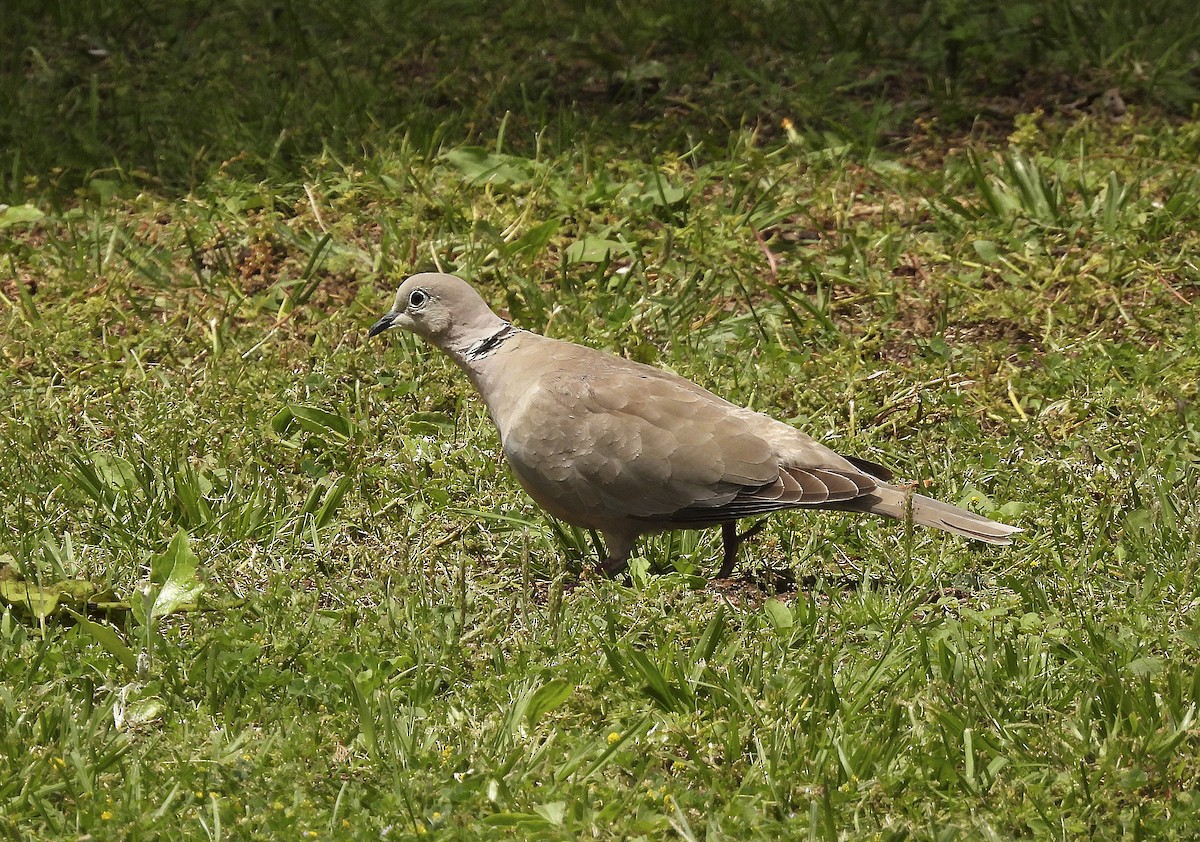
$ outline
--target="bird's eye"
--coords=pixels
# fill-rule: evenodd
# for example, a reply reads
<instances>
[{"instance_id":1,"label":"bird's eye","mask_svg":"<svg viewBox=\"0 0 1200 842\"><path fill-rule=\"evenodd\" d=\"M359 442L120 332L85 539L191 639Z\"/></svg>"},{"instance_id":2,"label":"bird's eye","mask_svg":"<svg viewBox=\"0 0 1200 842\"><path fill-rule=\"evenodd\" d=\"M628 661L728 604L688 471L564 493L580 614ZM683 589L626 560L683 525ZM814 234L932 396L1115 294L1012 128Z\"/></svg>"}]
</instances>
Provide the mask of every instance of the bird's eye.
<instances>
[{"instance_id":1,"label":"bird's eye","mask_svg":"<svg viewBox=\"0 0 1200 842\"><path fill-rule=\"evenodd\" d=\"M422 307L427 303L429 296L424 290L415 290L410 294L409 303L410 309L418 309Z\"/></svg>"}]
</instances>

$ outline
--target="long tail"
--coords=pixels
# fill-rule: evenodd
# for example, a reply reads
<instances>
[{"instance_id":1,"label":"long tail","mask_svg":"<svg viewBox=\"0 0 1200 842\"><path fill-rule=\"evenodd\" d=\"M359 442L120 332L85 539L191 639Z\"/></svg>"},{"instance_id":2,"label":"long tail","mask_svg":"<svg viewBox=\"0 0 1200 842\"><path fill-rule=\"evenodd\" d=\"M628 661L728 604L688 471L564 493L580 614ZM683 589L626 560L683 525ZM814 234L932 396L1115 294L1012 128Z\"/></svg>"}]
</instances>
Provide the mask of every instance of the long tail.
<instances>
[{"instance_id":1,"label":"long tail","mask_svg":"<svg viewBox=\"0 0 1200 842\"><path fill-rule=\"evenodd\" d=\"M1010 545L1012 534L1022 532L1020 528L994 521L971 512L965 509L879 482L873 493L831 508L872 513L901 520L907 519L910 508L913 523L938 529L972 539L998 545Z\"/></svg>"}]
</instances>

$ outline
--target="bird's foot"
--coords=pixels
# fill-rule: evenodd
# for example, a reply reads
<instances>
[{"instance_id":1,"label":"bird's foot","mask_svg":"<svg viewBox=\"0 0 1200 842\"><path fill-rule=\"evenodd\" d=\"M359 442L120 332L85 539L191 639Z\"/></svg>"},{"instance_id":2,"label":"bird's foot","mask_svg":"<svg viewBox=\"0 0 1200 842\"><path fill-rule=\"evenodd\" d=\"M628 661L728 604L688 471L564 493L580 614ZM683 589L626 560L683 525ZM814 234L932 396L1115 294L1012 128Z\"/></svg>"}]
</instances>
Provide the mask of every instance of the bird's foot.
<instances>
[{"instance_id":1,"label":"bird's foot","mask_svg":"<svg viewBox=\"0 0 1200 842\"><path fill-rule=\"evenodd\" d=\"M628 559L614 558L610 557L596 566L596 571L606 578L615 579L625 573L628 567Z\"/></svg>"}]
</instances>

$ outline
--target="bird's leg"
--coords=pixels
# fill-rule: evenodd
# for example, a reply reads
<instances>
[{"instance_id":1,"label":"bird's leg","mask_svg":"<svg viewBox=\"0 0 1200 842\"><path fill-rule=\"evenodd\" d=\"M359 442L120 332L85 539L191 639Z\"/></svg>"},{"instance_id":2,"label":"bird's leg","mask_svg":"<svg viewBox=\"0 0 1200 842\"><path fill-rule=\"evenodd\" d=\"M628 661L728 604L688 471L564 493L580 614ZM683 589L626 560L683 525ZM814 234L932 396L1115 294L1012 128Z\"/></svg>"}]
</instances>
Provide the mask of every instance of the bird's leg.
<instances>
[{"instance_id":1,"label":"bird's leg","mask_svg":"<svg viewBox=\"0 0 1200 842\"><path fill-rule=\"evenodd\" d=\"M722 541L724 554L722 563L717 575L721 579L728 578L732 573L735 566L737 552L741 542L740 536L738 535L736 521L722 523Z\"/></svg>"},{"instance_id":2,"label":"bird's leg","mask_svg":"<svg viewBox=\"0 0 1200 842\"><path fill-rule=\"evenodd\" d=\"M743 542L752 538L762 531L768 521L764 518L742 533L737 533L737 526L735 521L726 522L722 524L722 539L724 554L722 563L716 578L727 578L732 574L736 561L737 551Z\"/></svg>"},{"instance_id":3,"label":"bird's leg","mask_svg":"<svg viewBox=\"0 0 1200 842\"><path fill-rule=\"evenodd\" d=\"M605 532L604 537L607 553L605 560L598 564L597 570L606 577L615 578L625 572L637 537L636 535L627 535Z\"/></svg>"},{"instance_id":4,"label":"bird's leg","mask_svg":"<svg viewBox=\"0 0 1200 842\"><path fill-rule=\"evenodd\" d=\"M615 558L610 556L597 565L597 570L603 575L608 578L615 578L625 572L628 566L628 558Z\"/></svg>"}]
</instances>

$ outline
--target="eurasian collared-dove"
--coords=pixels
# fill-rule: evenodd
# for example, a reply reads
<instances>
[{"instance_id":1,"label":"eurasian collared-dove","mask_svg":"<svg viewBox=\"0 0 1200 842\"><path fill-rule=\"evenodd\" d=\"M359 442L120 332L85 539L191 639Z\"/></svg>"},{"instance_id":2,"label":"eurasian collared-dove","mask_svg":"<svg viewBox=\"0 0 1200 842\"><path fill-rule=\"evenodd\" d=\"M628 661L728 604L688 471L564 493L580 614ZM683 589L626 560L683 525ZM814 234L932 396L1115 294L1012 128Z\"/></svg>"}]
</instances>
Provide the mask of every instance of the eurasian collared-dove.
<instances>
[{"instance_id":1,"label":"eurasian collared-dove","mask_svg":"<svg viewBox=\"0 0 1200 842\"><path fill-rule=\"evenodd\" d=\"M677 375L585 347L520 329L496 316L469 283L450 275L429 273L413 275L400 285L392 309L370 328L370 337L394 327L406 328L444 351L467 375L484 400L514 475L536 503L556 518L603 534L608 554L600 569L611 576L625 570L637 537L648 532L722 526L724 555L719 577L731 574L739 544L760 527L738 534L736 520L794 507L869 513L902 519L993 544L1006 544L1019 529L886 483L892 474L875 463L839 455L788 424L728 402Z\"/></svg>"}]
</instances>

